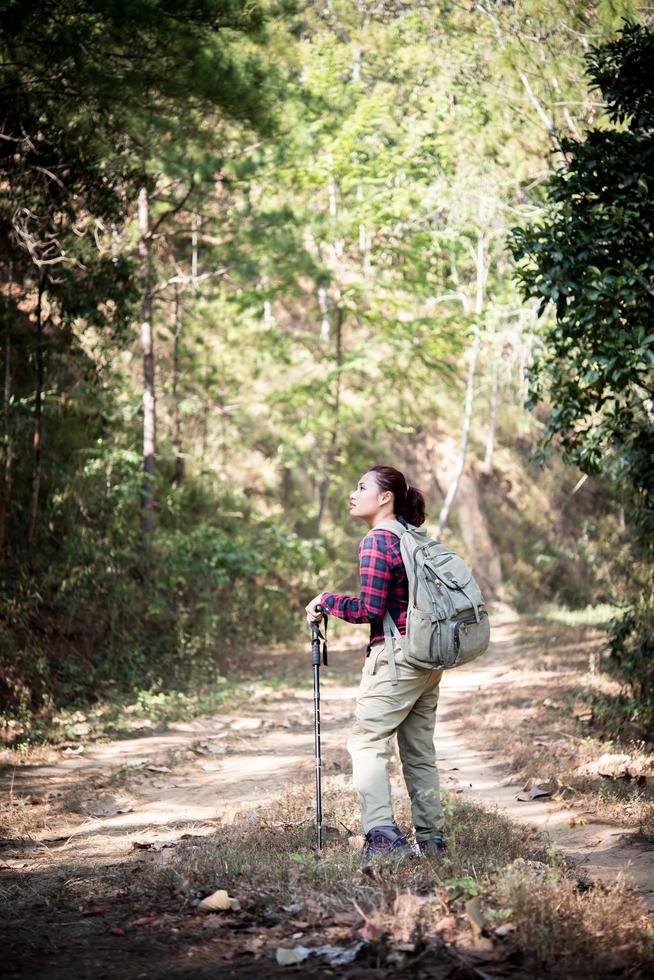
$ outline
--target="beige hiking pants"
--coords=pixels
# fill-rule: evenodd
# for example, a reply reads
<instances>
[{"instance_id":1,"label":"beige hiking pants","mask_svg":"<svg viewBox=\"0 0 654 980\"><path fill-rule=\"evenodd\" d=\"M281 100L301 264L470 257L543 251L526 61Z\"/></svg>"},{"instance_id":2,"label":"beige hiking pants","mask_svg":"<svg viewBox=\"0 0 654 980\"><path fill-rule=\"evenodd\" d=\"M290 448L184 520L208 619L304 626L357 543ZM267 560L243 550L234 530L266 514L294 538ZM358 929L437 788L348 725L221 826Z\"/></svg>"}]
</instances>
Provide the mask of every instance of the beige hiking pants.
<instances>
[{"instance_id":1,"label":"beige hiking pants","mask_svg":"<svg viewBox=\"0 0 654 980\"><path fill-rule=\"evenodd\" d=\"M387 657L383 642L374 644L364 664L360 688L356 702L355 722L347 746L352 759L354 784L360 798L362 810L362 826L364 835L374 827L394 824L388 771L390 755L390 740L396 733L404 778L411 802L412 814L417 840L425 840L444 829L434 742L435 718L442 672L415 668L405 663L400 644L394 639L394 652L398 677L397 685L391 684Z\"/></svg>"}]
</instances>

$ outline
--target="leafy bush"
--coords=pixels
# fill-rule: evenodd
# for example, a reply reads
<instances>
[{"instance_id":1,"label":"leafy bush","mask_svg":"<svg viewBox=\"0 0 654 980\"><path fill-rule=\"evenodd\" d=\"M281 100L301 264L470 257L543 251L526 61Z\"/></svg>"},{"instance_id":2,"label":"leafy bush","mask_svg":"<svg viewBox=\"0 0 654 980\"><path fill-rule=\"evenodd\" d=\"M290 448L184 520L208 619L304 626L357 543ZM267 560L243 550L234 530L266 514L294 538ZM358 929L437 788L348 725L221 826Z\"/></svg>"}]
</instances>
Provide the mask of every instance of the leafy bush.
<instances>
[{"instance_id":1,"label":"leafy bush","mask_svg":"<svg viewBox=\"0 0 654 980\"><path fill-rule=\"evenodd\" d=\"M650 567L654 564L654 431L652 411L654 360L652 257L654 167L653 108L650 79L654 66L654 32L650 26L627 23L616 40L591 48L586 57L590 85L604 96L608 119L588 130L584 139L559 141L564 162L545 184L546 205L540 217L513 233L509 244L519 264L517 273L524 296L539 301L539 314L551 303L557 315L545 324L532 373L530 398L532 407L545 398L552 407L545 430L544 451L558 438L565 458L587 473L609 474L619 486L631 533L632 561L622 569L630 606L613 630L611 642L613 662L637 696L654 705L654 605Z\"/></svg>"},{"instance_id":2,"label":"leafy bush","mask_svg":"<svg viewBox=\"0 0 654 980\"><path fill-rule=\"evenodd\" d=\"M218 671L225 653L261 643L288 639L297 625L309 573L312 577L322 558L318 547L284 528L276 519L253 516L246 501L225 496L218 500L198 483L176 489L159 482L160 527L146 550L139 524L140 458L130 451L100 446L78 476L50 498L48 520L58 533L49 537L37 564L7 566L0 587L0 670L0 711L21 715L87 701L109 692L117 694L151 685L184 687L197 678L209 679Z\"/></svg>"}]
</instances>

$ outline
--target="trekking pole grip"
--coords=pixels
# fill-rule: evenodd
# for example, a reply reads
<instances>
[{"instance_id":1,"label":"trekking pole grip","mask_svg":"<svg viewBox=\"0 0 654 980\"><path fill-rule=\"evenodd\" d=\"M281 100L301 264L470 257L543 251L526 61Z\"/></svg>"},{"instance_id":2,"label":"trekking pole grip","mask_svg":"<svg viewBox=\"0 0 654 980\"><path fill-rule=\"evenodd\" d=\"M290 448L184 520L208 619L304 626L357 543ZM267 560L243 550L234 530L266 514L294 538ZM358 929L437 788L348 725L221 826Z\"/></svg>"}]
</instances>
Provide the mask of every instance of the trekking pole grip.
<instances>
[{"instance_id":1,"label":"trekking pole grip","mask_svg":"<svg viewBox=\"0 0 654 980\"><path fill-rule=\"evenodd\" d=\"M312 642L311 646L312 654L312 666L320 666L321 662L321 654L320 641L321 639L319 623L315 622L311 624L312 636ZM322 614L324 611L322 606L318 605L315 611Z\"/></svg>"}]
</instances>

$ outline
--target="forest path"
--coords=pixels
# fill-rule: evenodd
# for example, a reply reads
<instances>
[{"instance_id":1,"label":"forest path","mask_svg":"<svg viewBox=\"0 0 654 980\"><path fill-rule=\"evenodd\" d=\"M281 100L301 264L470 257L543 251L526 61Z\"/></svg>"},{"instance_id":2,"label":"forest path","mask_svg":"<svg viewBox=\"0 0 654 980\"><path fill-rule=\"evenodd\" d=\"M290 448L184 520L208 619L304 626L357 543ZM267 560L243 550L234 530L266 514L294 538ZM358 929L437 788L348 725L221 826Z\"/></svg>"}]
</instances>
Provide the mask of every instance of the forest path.
<instances>
[{"instance_id":1,"label":"forest path","mask_svg":"<svg viewBox=\"0 0 654 980\"><path fill-rule=\"evenodd\" d=\"M40 807L46 799L63 801L63 809L53 809L27 848L17 842L3 848L2 860L5 870L44 870L44 866L104 866L123 860L136 846L159 846L186 833L209 834L234 815L276 802L293 785L310 783L313 766L313 702L308 652L305 648L268 654L262 664L267 676L296 676L302 686L274 689L254 683L248 705L240 712L169 725L164 731L119 741L91 744L82 756L61 756L45 765L25 766L2 775L2 791ZM635 830L602 821L568 804L539 799L521 803L516 798L525 778L517 778L504 754L493 747L480 748L467 730L472 706L503 689L518 696L512 665L520 656L521 622L507 621L495 628L492 651L481 662L444 674L435 739L443 789L505 812L514 820L545 832L562 851L582 864L589 877L609 882L622 873L650 913L654 911L654 851ZM360 649L344 643L330 650L330 665L321 674L323 771L345 782L349 781L349 759L344 744L353 713ZM403 784L394 765L394 794L403 793Z\"/></svg>"}]
</instances>

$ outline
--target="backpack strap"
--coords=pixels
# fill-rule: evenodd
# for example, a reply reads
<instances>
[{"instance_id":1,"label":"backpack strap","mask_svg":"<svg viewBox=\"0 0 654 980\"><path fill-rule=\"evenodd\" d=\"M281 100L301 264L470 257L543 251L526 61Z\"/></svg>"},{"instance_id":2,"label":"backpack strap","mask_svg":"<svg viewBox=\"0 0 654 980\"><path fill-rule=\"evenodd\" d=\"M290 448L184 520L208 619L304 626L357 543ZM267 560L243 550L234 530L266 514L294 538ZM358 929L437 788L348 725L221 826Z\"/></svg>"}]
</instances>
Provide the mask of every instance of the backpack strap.
<instances>
[{"instance_id":1,"label":"backpack strap","mask_svg":"<svg viewBox=\"0 0 654 980\"><path fill-rule=\"evenodd\" d=\"M398 677L394 653L393 638L395 637L404 651L405 645L405 639L401 634L390 614L386 611L383 618L384 639L389 667L389 676L393 685L398 684ZM387 530L397 535L401 541L403 536L410 528L398 520L387 519L380 522L370 530Z\"/></svg>"},{"instance_id":2,"label":"backpack strap","mask_svg":"<svg viewBox=\"0 0 654 980\"><path fill-rule=\"evenodd\" d=\"M397 639L404 651L405 640L391 616L387 610L384 615L383 619L384 639L389 667L389 674L392 685L398 684L398 677L393 645L393 636Z\"/></svg>"},{"instance_id":3,"label":"backpack strap","mask_svg":"<svg viewBox=\"0 0 654 980\"><path fill-rule=\"evenodd\" d=\"M401 538L408 529L408 527L403 524L398 520L388 519L382 521L370 530L376 530L378 529L391 531L391 532L396 534Z\"/></svg>"}]
</instances>

